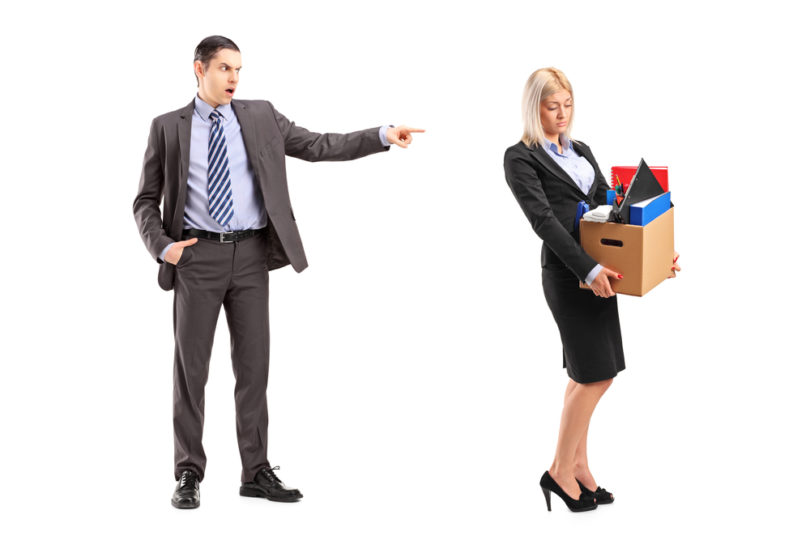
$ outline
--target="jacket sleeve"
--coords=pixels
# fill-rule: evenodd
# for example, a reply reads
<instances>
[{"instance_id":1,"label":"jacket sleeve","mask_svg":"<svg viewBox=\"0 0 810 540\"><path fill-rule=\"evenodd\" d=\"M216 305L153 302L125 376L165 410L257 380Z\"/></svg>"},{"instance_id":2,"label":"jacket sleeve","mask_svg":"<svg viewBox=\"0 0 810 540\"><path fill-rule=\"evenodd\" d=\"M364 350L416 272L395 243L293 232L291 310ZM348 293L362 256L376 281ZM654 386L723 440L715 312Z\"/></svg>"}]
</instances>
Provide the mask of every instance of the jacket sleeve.
<instances>
[{"instance_id":1,"label":"jacket sleeve","mask_svg":"<svg viewBox=\"0 0 810 540\"><path fill-rule=\"evenodd\" d=\"M504 160L506 180L514 195L529 221L534 231L580 280L584 281L590 271L596 266L597 262L587 254L554 215L535 169L523 156L507 151Z\"/></svg>"},{"instance_id":2,"label":"jacket sleeve","mask_svg":"<svg viewBox=\"0 0 810 540\"><path fill-rule=\"evenodd\" d=\"M280 113L268 102L284 140L285 150L286 155L309 161L343 161L355 159L379 152L386 151L390 148L382 144L379 137L379 126L346 134L330 133L317 133L298 126Z\"/></svg>"},{"instance_id":3,"label":"jacket sleeve","mask_svg":"<svg viewBox=\"0 0 810 540\"><path fill-rule=\"evenodd\" d=\"M163 147L161 139L161 130L156 118L152 122L138 190L133 206L134 217L142 239L151 255L161 264L160 255L166 246L173 242L163 229L160 211L160 202L163 194L164 180L161 151Z\"/></svg>"}]
</instances>

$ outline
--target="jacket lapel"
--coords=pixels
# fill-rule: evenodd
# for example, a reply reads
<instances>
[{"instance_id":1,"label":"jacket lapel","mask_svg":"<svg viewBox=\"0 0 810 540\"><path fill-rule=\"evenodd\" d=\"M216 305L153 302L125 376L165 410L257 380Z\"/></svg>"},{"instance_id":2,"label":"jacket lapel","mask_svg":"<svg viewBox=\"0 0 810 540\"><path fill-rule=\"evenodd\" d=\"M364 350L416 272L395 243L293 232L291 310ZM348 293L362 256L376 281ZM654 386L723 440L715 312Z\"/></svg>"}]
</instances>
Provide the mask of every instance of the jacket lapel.
<instances>
[{"instance_id":1,"label":"jacket lapel","mask_svg":"<svg viewBox=\"0 0 810 540\"><path fill-rule=\"evenodd\" d=\"M538 162L547 170L560 180L574 189L581 194L583 192L576 183L571 178L548 154L541 146L536 146L531 149L531 153Z\"/></svg>"},{"instance_id":2,"label":"jacket lapel","mask_svg":"<svg viewBox=\"0 0 810 540\"><path fill-rule=\"evenodd\" d=\"M598 167L591 153L583 147L577 141L572 141L572 143L577 152L589 162L594 171L594 180L588 193L588 197L593 197L598 189L598 183L604 180Z\"/></svg>"},{"instance_id":3,"label":"jacket lapel","mask_svg":"<svg viewBox=\"0 0 810 540\"><path fill-rule=\"evenodd\" d=\"M247 104L239 100L232 100L232 108L240 125L243 139L249 163L254 174L258 176L258 170L256 166L258 163L258 141L256 131L256 124Z\"/></svg>"},{"instance_id":4,"label":"jacket lapel","mask_svg":"<svg viewBox=\"0 0 810 540\"><path fill-rule=\"evenodd\" d=\"M556 177L574 189L581 195L585 195L576 183L548 154L542 147L536 146L530 150L535 159L543 165L545 169L552 173ZM594 180L587 195L589 198L594 196L598 187L598 182L602 180L600 171L592 155L575 141L571 142L578 154L584 157L591 165L594 170Z\"/></svg>"},{"instance_id":5,"label":"jacket lapel","mask_svg":"<svg viewBox=\"0 0 810 540\"><path fill-rule=\"evenodd\" d=\"M177 126L177 131L179 154L180 158L178 166L178 182L179 184L177 205L175 211L172 222L178 230L172 231L175 235L179 235L183 224L183 218L187 193L187 186L190 156L190 141L192 118L195 102L193 99L189 104L180 111Z\"/></svg>"}]
</instances>

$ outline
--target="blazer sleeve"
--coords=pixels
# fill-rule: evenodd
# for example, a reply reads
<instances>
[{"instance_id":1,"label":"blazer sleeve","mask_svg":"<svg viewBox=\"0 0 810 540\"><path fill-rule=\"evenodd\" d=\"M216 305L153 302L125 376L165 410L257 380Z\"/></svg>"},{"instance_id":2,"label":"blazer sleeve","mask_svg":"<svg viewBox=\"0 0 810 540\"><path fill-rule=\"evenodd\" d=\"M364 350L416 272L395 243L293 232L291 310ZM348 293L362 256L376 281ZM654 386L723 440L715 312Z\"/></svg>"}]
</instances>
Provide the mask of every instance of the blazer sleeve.
<instances>
[{"instance_id":1,"label":"blazer sleeve","mask_svg":"<svg viewBox=\"0 0 810 540\"><path fill-rule=\"evenodd\" d=\"M379 127L344 134L332 133L316 133L296 125L279 112L268 102L284 140L286 155L309 161L343 161L355 159L379 152L388 151L389 147L382 144L379 137Z\"/></svg>"},{"instance_id":2,"label":"blazer sleeve","mask_svg":"<svg viewBox=\"0 0 810 540\"><path fill-rule=\"evenodd\" d=\"M158 263L162 263L159 257L165 247L174 241L166 233L162 227L162 223L160 211L160 202L163 194L164 180L161 151L163 147L161 143L161 135L162 131L156 118L152 122L143 164L138 191L133 204L134 217L142 239L151 255L155 258Z\"/></svg>"},{"instance_id":3,"label":"blazer sleeve","mask_svg":"<svg viewBox=\"0 0 810 540\"><path fill-rule=\"evenodd\" d=\"M581 281L585 281L588 274L598 263L586 253L574 238L558 220L553 213L537 173L533 166L528 162L527 158L507 150L504 160L506 180L514 195L536 233Z\"/></svg>"}]
</instances>

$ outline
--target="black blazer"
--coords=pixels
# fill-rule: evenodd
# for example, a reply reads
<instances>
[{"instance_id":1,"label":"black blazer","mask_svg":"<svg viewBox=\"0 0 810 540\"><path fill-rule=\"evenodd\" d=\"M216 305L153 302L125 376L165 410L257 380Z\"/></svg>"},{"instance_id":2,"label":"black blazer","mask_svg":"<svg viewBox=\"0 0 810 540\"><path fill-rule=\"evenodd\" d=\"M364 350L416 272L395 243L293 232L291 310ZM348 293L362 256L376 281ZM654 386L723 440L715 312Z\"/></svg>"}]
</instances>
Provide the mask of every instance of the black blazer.
<instances>
[{"instance_id":1,"label":"black blazer","mask_svg":"<svg viewBox=\"0 0 810 540\"><path fill-rule=\"evenodd\" d=\"M595 172L594 181L588 195L584 194L574 181L546 152L542 147L530 148L522 142L507 149L504 158L504 165L507 183L530 222L534 230L543 241L541 264L543 268L555 269L568 268L583 282L597 262L581 248L574 227L578 202L585 201L592 208L599 204L606 204L607 183L589 147L579 141L572 141L575 150L589 161Z\"/></svg>"}]
</instances>

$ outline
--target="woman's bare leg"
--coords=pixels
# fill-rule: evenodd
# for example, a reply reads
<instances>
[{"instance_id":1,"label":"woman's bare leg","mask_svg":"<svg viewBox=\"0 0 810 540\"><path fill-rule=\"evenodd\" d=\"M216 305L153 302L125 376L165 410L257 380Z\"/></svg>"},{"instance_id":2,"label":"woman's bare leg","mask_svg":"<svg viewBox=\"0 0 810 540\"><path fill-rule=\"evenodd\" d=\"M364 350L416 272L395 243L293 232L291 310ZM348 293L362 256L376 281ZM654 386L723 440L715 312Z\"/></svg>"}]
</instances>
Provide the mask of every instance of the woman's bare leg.
<instances>
[{"instance_id":1,"label":"woman's bare leg","mask_svg":"<svg viewBox=\"0 0 810 540\"><path fill-rule=\"evenodd\" d=\"M575 478L581 482L585 487L592 491L596 490L598 486L589 468L587 456L587 441L590 419L585 429L585 432L578 445L576 450L575 457L574 470ZM613 380L611 379L603 381L607 383L603 391L603 395ZM570 381L566 391L566 395L576 383Z\"/></svg>"},{"instance_id":2,"label":"woman's bare leg","mask_svg":"<svg viewBox=\"0 0 810 540\"><path fill-rule=\"evenodd\" d=\"M612 378L600 382L581 384L570 380L566 390L556 454L553 463L549 469L549 473L568 495L574 498L578 498L580 490L576 482L576 473L587 469L587 433L590 419L597 403L612 382ZM587 479L579 478L588 487Z\"/></svg>"}]
</instances>

